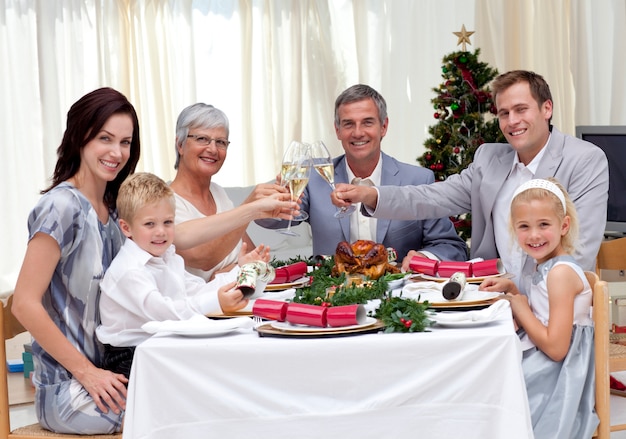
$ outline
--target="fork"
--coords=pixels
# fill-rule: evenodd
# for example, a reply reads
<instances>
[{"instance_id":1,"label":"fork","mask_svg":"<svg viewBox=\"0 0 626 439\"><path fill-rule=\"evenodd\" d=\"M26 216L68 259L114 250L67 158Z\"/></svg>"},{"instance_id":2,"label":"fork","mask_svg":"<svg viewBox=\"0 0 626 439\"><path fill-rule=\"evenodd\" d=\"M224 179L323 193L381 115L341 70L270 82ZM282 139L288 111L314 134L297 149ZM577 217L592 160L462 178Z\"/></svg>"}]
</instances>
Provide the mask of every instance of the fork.
<instances>
[{"instance_id":1,"label":"fork","mask_svg":"<svg viewBox=\"0 0 626 439\"><path fill-rule=\"evenodd\" d=\"M262 318L258 316L253 316L253 325L254 323L253 329L256 330L257 330L257 328L264 324L264 322Z\"/></svg>"}]
</instances>

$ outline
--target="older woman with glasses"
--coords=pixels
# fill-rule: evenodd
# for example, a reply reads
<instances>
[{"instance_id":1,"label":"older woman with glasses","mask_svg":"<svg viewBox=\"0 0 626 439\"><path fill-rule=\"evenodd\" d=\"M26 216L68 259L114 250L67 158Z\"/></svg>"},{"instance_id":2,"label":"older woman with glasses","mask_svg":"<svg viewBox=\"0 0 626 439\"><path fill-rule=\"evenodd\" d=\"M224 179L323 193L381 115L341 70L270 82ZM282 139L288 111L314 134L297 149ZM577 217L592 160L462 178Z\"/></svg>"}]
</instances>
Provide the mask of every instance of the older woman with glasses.
<instances>
[{"instance_id":1,"label":"older woman with glasses","mask_svg":"<svg viewBox=\"0 0 626 439\"><path fill-rule=\"evenodd\" d=\"M176 224L193 219L200 218L233 209L234 205L222 187L211 181L212 177L219 172L226 158L229 145L229 121L224 113L211 105L196 103L184 109L178 117L176 129L176 157L175 168L178 172L171 184L176 200ZM208 281L218 272L229 270L236 263L243 243L246 243L248 251L254 249L254 245L246 232L247 225L235 227L229 232L214 240L190 249L177 251L184 259L188 271L201 277ZM286 189L274 184L260 184L243 203L251 202L261 197L279 192L287 193Z\"/></svg>"}]
</instances>

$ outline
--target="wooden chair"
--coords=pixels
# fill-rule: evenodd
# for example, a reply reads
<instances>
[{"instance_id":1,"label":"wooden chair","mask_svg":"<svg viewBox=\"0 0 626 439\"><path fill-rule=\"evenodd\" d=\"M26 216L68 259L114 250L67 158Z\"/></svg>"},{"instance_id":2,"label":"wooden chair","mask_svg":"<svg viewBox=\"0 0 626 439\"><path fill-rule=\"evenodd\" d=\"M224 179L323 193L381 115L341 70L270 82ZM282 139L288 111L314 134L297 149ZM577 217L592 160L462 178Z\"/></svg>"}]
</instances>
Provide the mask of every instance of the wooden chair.
<instances>
[{"instance_id":1,"label":"wooden chair","mask_svg":"<svg viewBox=\"0 0 626 439\"><path fill-rule=\"evenodd\" d=\"M598 254L596 265L596 273L600 277L600 270L622 270L626 271L626 237L617 239L602 241ZM626 347L615 342L626 339L626 334L612 334L611 338L614 342L609 344L609 369L610 373L618 371L622 371L626 370ZM620 426L619 430L626 430L626 423Z\"/></svg>"},{"instance_id":2,"label":"wooden chair","mask_svg":"<svg viewBox=\"0 0 626 439\"><path fill-rule=\"evenodd\" d=\"M6 340L10 339L26 331L20 323L15 318L10 310L12 301L12 297L10 297L0 313L0 338L1 342L0 355L0 439L4 439L8 438L15 439L54 438L79 439L121 439L123 434L105 435L83 435L57 434L42 428L39 424L34 424L16 429L11 431L10 425L9 402L6 355Z\"/></svg>"},{"instance_id":3,"label":"wooden chair","mask_svg":"<svg viewBox=\"0 0 626 439\"><path fill-rule=\"evenodd\" d=\"M610 439L611 426L610 423L610 379L608 363L609 351L609 309L608 286L605 281L600 281L596 273L590 272L585 272L588 281L592 289L593 296L592 303L592 316L595 328L594 334L595 354L595 377L596 381L595 398L595 406L597 414L599 418L599 425L593 437L600 439Z\"/></svg>"}]
</instances>

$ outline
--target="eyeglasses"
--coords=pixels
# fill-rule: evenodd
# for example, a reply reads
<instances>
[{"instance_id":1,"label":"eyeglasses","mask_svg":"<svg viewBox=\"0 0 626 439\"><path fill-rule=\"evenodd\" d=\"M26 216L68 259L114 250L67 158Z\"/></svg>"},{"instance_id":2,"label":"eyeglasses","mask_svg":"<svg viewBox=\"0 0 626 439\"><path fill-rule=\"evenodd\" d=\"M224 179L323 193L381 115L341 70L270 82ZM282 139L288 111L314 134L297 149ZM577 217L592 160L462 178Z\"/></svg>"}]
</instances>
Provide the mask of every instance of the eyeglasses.
<instances>
[{"instance_id":1,"label":"eyeglasses","mask_svg":"<svg viewBox=\"0 0 626 439\"><path fill-rule=\"evenodd\" d=\"M212 138L207 136L199 135L188 135L187 138L192 138L200 145L207 146L214 142L218 149L226 150L231 142L224 138Z\"/></svg>"}]
</instances>

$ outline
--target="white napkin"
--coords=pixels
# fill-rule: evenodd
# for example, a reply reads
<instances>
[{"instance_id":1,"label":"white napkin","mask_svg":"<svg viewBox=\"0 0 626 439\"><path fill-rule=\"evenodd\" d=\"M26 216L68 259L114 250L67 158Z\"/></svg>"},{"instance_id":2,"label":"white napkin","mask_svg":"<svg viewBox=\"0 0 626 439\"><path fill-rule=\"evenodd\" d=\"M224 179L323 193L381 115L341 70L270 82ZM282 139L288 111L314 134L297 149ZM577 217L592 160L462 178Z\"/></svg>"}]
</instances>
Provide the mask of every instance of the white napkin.
<instances>
[{"instance_id":1,"label":"white napkin","mask_svg":"<svg viewBox=\"0 0 626 439\"><path fill-rule=\"evenodd\" d=\"M265 291L261 296L255 296L255 298L260 298L272 300L292 300L295 295L297 289L291 288L287 289L278 291Z\"/></svg>"},{"instance_id":2,"label":"white napkin","mask_svg":"<svg viewBox=\"0 0 626 439\"><path fill-rule=\"evenodd\" d=\"M430 318L433 320L439 322L468 322L485 321L485 322L494 320L498 317L500 313L511 307L507 300L498 300L488 307L480 310L455 312L442 312L436 313Z\"/></svg>"},{"instance_id":3,"label":"white napkin","mask_svg":"<svg viewBox=\"0 0 626 439\"><path fill-rule=\"evenodd\" d=\"M164 332L181 334L187 332L192 333L206 331L207 333L236 328L251 328L254 322L248 317L239 317L227 319L213 320L201 315L197 315L185 320L150 321L142 325L142 329L147 332L153 334Z\"/></svg>"},{"instance_id":4,"label":"white napkin","mask_svg":"<svg viewBox=\"0 0 626 439\"><path fill-rule=\"evenodd\" d=\"M406 298L411 298L417 300L419 296L425 293L432 295L433 292L440 293L434 297L440 298L434 302L449 302L443 296L442 291L443 283L432 281L425 281L423 282L411 282L405 285L402 289L402 296ZM471 291L478 291L478 285L474 284L465 284L464 293Z\"/></svg>"}]
</instances>

